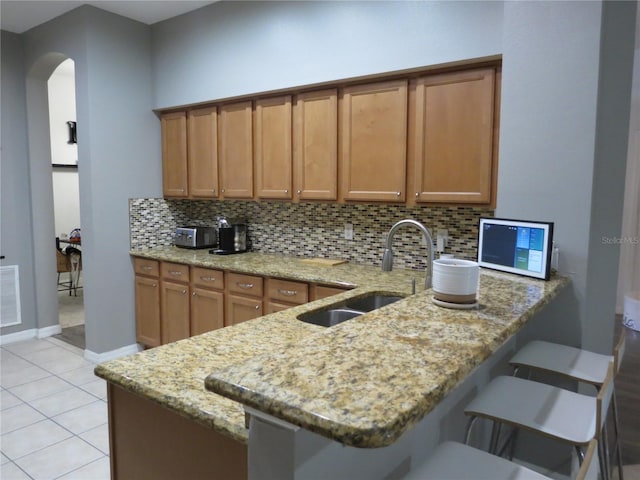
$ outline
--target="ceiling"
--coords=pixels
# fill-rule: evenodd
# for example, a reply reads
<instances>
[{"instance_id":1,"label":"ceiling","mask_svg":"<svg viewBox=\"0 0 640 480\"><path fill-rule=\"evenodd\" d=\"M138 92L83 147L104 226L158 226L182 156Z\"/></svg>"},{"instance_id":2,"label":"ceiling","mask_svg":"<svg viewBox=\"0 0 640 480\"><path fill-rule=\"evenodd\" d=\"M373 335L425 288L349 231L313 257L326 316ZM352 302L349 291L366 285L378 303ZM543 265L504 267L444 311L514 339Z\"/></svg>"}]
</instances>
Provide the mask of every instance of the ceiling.
<instances>
[{"instance_id":1,"label":"ceiling","mask_svg":"<svg viewBox=\"0 0 640 480\"><path fill-rule=\"evenodd\" d=\"M87 1L77 0L0 0L0 28L14 33L21 33L61 15L82 5L87 4L149 25L170 18L183 14L214 2L215 1L187 0L136 0L132 1L112 0Z\"/></svg>"}]
</instances>

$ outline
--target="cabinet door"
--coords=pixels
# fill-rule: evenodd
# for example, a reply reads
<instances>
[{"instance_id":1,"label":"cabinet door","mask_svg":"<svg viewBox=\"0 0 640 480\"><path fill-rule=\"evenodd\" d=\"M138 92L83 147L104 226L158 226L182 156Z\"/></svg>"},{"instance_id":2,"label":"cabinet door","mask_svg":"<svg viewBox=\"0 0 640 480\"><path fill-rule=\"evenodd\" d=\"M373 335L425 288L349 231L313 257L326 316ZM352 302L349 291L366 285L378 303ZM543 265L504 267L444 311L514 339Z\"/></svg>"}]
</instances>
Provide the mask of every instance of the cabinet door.
<instances>
[{"instance_id":1,"label":"cabinet door","mask_svg":"<svg viewBox=\"0 0 640 480\"><path fill-rule=\"evenodd\" d=\"M216 107L190 111L188 117L188 163L189 193L190 197L205 198L215 198L218 194L217 127L217 111Z\"/></svg>"},{"instance_id":2,"label":"cabinet door","mask_svg":"<svg viewBox=\"0 0 640 480\"><path fill-rule=\"evenodd\" d=\"M278 312L286 310L295 306L297 305L295 305L278 302L272 300L268 301L268 302L266 306L266 314L269 314Z\"/></svg>"},{"instance_id":3,"label":"cabinet door","mask_svg":"<svg viewBox=\"0 0 640 480\"><path fill-rule=\"evenodd\" d=\"M219 125L218 130L221 198L253 198L253 169L252 146L252 105L250 101L220 106Z\"/></svg>"},{"instance_id":4,"label":"cabinet door","mask_svg":"<svg viewBox=\"0 0 640 480\"><path fill-rule=\"evenodd\" d=\"M188 193L187 158L187 137L186 114L185 112L164 113L161 118L162 136L163 186L163 195L166 197L186 197Z\"/></svg>"},{"instance_id":5,"label":"cabinet door","mask_svg":"<svg viewBox=\"0 0 640 480\"><path fill-rule=\"evenodd\" d=\"M135 301L136 323L136 341L148 347L154 347L161 344L160 300L160 293L159 280L156 278L151 278L135 275Z\"/></svg>"},{"instance_id":6,"label":"cabinet door","mask_svg":"<svg viewBox=\"0 0 640 480\"><path fill-rule=\"evenodd\" d=\"M337 200L337 194L337 93L337 89L325 90L305 93L297 95L294 108L293 143L293 160L296 195L296 199L303 200Z\"/></svg>"},{"instance_id":7,"label":"cabinet door","mask_svg":"<svg viewBox=\"0 0 640 480\"><path fill-rule=\"evenodd\" d=\"M487 68L469 71L449 73L429 76L418 79L415 94L414 134L412 179L415 202L473 203L488 204L491 200L493 153L494 105L494 68Z\"/></svg>"},{"instance_id":8,"label":"cabinet door","mask_svg":"<svg viewBox=\"0 0 640 480\"><path fill-rule=\"evenodd\" d=\"M313 301L325 298L342 293L349 290L344 288L313 284L311 287L311 301Z\"/></svg>"},{"instance_id":9,"label":"cabinet door","mask_svg":"<svg viewBox=\"0 0 640 480\"><path fill-rule=\"evenodd\" d=\"M405 201L406 167L407 117L407 80L399 80L344 88L341 104L341 161L341 195L344 200Z\"/></svg>"},{"instance_id":10,"label":"cabinet door","mask_svg":"<svg viewBox=\"0 0 640 480\"><path fill-rule=\"evenodd\" d=\"M227 296L226 307L225 326L233 325L262 316L263 314L263 304L261 299L256 298L244 297L230 294Z\"/></svg>"},{"instance_id":11,"label":"cabinet door","mask_svg":"<svg viewBox=\"0 0 640 480\"><path fill-rule=\"evenodd\" d=\"M291 107L291 96L280 97L257 100L255 106L255 124L254 163L256 175L256 197L261 198L291 199L292 184Z\"/></svg>"},{"instance_id":12,"label":"cabinet door","mask_svg":"<svg viewBox=\"0 0 640 480\"><path fill-rule=\"evenodd\" d=\"M162 343L164 344L183 339L188 338L190 334L189 323L189 285L163 281L161 282L162 288L161 300L162 306L161 310L162 328Z\"/></svg>"},{"instance_id":13,"label":"cabinet door","mask_svg":"<svg viewBox=\"0 0 640 480\"><path fill-rule=\"evenodd\" d=\"M223 293L221 292L199 288L193 288L191 299L191 320L190 331L191 335L196 335L220 328L224 327L224 308Z\"/></svg>"}]
</instances>

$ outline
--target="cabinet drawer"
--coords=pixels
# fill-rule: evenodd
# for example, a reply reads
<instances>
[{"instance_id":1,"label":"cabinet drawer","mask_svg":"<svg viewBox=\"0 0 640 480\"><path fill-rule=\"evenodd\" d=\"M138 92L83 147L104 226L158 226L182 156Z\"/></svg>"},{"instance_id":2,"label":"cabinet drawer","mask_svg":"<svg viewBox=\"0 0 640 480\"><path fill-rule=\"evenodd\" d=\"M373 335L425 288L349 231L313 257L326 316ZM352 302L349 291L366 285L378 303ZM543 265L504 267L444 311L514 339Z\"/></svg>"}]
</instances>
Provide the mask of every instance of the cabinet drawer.
<instances>
[{"instance_id":1,"label":"cabinet drawer","mask_svg":"<svg viewBox=\"0 0 640 480\"><path fill-rule=\"evenodd\" d=\"M165 262L161 262L161 274L162 278L180 282L189 283L189 265Z\"/></svg>"},{"instance_id":2,"label":"cabinet drawer","mask_svg":"<svg viewBox=\"0 0 640 480\"><path fill-rule=\"evenodd\" d=\"M159 261L142 258L134 257L134 269L136 274L158 277L159 275Z\"/></svg>"},{"instance_id":3,"label":"cabinet drawer","mask_svg":"<svg viewBox=\"0 0 640 480\"><path fill-rule=\"evenodd\" d=\"M293 304L303 304L308 302L308 284L300 282L289 281L285 280L269 278L267 281L267 285L268 297L273 300L282 301Z\"/></svg>"},{"instance_id":4,"label":"cabinet drawer","mask_svg":"<svg viewBox=\"0 0 640 480\"><path fill-rule=\"evenodd\" d=\"M191 283L196 286L220 290L224 288L224 275L222 271L209 269L200 267L191 267Z\"/></svg>"},{"instance_id":5,"label":"cabinet drawer","mask_svg":"<svg viewBox=\"0 0 640 480\"><path fill-rule=\"evenodd\" d=\"M229 273L227 277L229 292L258 297L263 297L263 281L262 277L233 273Z\"/></svg>"}]
</instances>

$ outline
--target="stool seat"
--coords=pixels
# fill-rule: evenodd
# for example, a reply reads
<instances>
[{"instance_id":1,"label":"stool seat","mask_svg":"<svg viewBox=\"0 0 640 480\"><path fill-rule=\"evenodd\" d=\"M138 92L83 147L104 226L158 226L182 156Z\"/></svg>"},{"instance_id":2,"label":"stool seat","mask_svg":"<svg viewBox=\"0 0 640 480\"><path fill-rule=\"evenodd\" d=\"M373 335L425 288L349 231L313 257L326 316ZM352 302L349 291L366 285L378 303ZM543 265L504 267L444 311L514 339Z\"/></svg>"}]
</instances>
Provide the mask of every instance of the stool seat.
<instances>
[{"instance_id":1,"label":"stool seat","mask_svg":"<svg viewBox=\"0 0 640 480\"><path fill-rule=\"evenodd\" d=\"M544 384L515 377L498 376L465 408L465 414L486 418L540 433L546 436L574 445L586 445L596 435L597 403L596 398Z\"/></svg>"},{"instance_id":2,"label":"stool seat","mask_svg":"<svg viewBox=\"0 0 640 480\"><path fill-rule=\"evenodd\" d=\"M405 477L405 480L463 480L467 479L484 480L549 480L549 478L532 470L505 459L457 442L445 442L438 446L433 455L422 465Z\"/></svg>"},{"instance_id":3,"label":"stool seat","mask_svg":"<svg viewBox=\"0 0 640 480\"><path fill-rule=\"evenodd\" d=\"M403 480L466 480L470 479L479 480L549 480L550 478L535 471L513 462L460 443L448 441L439 445L433 455L407 475ZM592 461L597 444L597 440L592 440L589 444L583 464L574 478L578 480L584 480L588 473L592 473L593 465Z\"/></svg>"},{"instance_id":4,"label":"stool seat","mask_svg":"<svg viewBox=\"0 0 640 480\"><path fill-rule=\"evenodd\" d=\"M515 367L526 367L562 375L575 380L599 386L604 382L609 364L615 358L610 355L604 355L573 347L544 341L531 341L516 353L508 362Z\"/></svg>"}]
</instances>

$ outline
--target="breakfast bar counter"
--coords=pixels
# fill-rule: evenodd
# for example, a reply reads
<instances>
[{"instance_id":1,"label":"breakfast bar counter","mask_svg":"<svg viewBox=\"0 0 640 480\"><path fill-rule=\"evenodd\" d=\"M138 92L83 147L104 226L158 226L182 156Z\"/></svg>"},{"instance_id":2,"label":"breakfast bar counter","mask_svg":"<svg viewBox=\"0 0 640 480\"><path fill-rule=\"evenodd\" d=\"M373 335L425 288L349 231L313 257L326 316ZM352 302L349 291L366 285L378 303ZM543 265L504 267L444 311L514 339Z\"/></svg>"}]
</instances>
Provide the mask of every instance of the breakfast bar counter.
<instances>
[{"instance_id":1,"label":"breakfast bar counter","mask_svg":"<svg viewBox=\"0 0 640 480\"><path fill-rule=\"evenodd\" d=\"M249 440L244 407L347 446L371 448L390 446L431 411L459 384L570 283L563 276L544 281L481 270L477 308L463 310L442 308L432 303L432 291L421 288L425 272L401 270L383 272L377 267L348 264L330 267L307 266L300 259L254 253L225 257L220 257L165 247L130 253L148 258L334 285L350 285L356 288L344 293L98 365L95 372L110 384L151 402L237 442L246 444ZM298 315L372 292L399 294L406 298L330 328L320 327L297 320ZM417 278L418 292L411 296L411 281Z\"/></svg>"}]
</instances>

